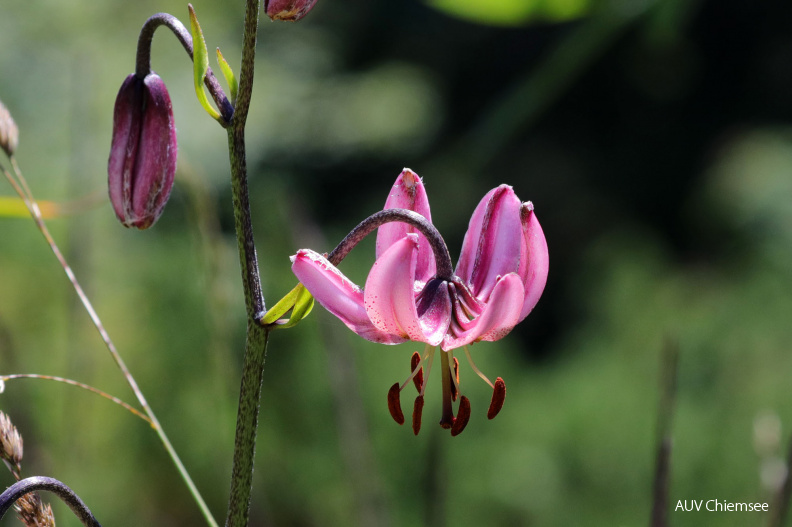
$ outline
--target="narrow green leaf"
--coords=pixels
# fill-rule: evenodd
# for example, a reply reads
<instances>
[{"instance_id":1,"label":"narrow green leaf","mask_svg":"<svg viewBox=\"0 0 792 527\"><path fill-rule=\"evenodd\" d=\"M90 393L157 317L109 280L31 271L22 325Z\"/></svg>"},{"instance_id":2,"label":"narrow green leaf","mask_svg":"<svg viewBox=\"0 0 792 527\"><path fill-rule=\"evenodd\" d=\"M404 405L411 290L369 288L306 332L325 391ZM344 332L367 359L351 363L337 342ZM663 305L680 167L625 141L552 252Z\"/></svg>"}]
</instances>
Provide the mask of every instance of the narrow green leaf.
<instances>
[{"instance_id":1,"label":"narrow green leaf","mask_svg":"<svg viewBox=\"0 0 792 527\"><path fill-rule=\"evenodd\" d=\"M295 326L311 312L314 304L314 297L300 284L300 290L290 317L288 322L282 325L276 327L279 329L286 329Z\"/></svg>"},{"instance_id":2,"label":"narrow green leaf","mask_svg":"<svg viewBox=\"0 0 792 527\"><path fill-rule=\"evenodd\" d=\"M266 325L274 323L294 307L300 295L301 289L304 290L304 286L300 283L275 304L264 316L261 322Z\"/></svg>"},{"instance_id":3,"label":"narrow green leaf","mask_svg":"<svg viewBox=\"0 0 792 527\"><path fill-rule=\"evenodd\" d=\"M232 100L232 104L235 104L237 95L238 83L230 66L222 54L218 47L216 51L218 63L228 85L230 90Z\"/></svg>"},{"instance_id":4,"label":"narrow green leaf","mask_svg":"<svg viewBox=\"0 0 792 527\"><path fill-rule=\"evenodd\" d=\"M272 307L264 316L261 321L265 325L271 325L272 329L286 329L295 326L311 312L314 304L314 298L301 283L300 283ZM281 318L291 309L291 314L288 320Z\"/></svg>"},{"instance_id":5,"label":"narrow green leaf","mask_svg":"<svg viewBox=\"0 0 792 527\"><path fill-rule=\"evenodd\" d=\"M218 111L211 105L205 92L203 82L209 67L208 50L199 24L194 10L191 4L188 5L193 43L193 58L194 84L198 100L210 116L217 120L222 122L222 118Z\"/></svg>"}]
</instances>

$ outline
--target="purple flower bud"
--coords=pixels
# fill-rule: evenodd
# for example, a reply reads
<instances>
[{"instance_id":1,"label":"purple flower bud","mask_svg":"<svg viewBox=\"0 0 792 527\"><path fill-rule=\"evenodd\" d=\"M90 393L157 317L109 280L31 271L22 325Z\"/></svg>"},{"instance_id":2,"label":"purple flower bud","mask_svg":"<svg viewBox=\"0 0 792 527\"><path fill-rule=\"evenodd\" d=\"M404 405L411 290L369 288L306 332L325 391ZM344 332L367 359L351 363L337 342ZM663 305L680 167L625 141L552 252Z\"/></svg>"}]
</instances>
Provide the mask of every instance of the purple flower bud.
<instances>
[{"instance_id":1,"label":"purple flower bud","mask_svg":"<svg viewBox=\"0 0 792 527\"><path fill-rule=\"evenodd\" d=\"M272 20L297 21L306 15L316 4L317 0L265 0L265 10L267 15Z\"/></svg>"},{"instance_id":2,"label":"purple flower bud","mask_svg":"<svg viewBox=\"0 0 792 527\"><path fill-rule=\"evenodd\" d=\"M170 97L163 81L153 72L143 77L132 74L127 77L118 93L115 105L112 143L108 166L108 179L110 200L117 216L124 226L145 229L154 224L161 214L170 195L176 167L177 151L177 141Z\"/></svg>"}]
</instances>

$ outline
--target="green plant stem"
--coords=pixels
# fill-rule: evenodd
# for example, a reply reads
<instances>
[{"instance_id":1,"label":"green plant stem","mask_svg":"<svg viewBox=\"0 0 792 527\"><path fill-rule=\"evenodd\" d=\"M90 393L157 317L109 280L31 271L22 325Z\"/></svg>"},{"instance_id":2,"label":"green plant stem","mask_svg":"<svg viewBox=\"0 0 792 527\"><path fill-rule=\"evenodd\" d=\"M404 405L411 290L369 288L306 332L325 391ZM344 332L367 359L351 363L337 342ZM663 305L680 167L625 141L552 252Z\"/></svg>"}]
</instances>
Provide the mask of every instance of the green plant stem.
<instances>
[{"instance_id":1,"label":"green plant stem","mask_svg":"<svg viewBox=\"0 0 792 527\"><path fill-rule=\"evenodd\" d=\"M228 510L225 527L244 527L248 525L251 494L260 398L265 358L269 331L252 320L248 326L248 332L241 384L234 450L234 456Z\"/></svg>"},{"instance_id":2,"label":"green plant stem","mask_svg":"<svg viewBox=\"0 0 792 527\"><path fill-rule=\"evenodd\" d=\"M248 324L235 437L233 462L228 509L225 526L230 527L246 527L248 523L261 388L269 331L257 322L266 310L262 293L249 204L245 143L245 127L252 92L259 5L259 0L247 0L244 26L242 62L236 107L231 124L228 129L228 138L235 223Z\"/></svg>"}]
</instances>

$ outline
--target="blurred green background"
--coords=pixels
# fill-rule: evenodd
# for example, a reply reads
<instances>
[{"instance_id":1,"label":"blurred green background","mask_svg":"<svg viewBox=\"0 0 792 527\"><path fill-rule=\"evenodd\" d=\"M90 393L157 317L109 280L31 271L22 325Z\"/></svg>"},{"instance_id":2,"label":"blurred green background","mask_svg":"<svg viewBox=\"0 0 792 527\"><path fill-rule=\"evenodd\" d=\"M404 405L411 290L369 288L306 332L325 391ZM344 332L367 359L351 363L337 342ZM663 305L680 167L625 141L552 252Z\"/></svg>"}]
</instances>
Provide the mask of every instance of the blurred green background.
<instances>
[{"instance_id":1,"label":"blurred green background","mask_svg":"<svg viewBox=\"0 0 792 527\"><path fill-rule=\"evenodd\" d=\"M298 329L272 335L265 372L251 524L259 526L646 525L650 514L661 353L665 341L679 343L679 370L669 508L679 500L769 501L784 474L782 460L792 428L792 33L792 3L787 1L707 0L477 0L320 0L299 24L261 22L254 96L248 130L251 198L265 293L270 305L293 286L288 257L301 247L329 250L362 218L379 209L403 165L424 176L435 222L456 256L472 210L487 189L508 182L523 200L532 200L548 240L552 266L546 292L534 312L506 339L473 347L476 364L491 377L503 376L509 391L504 410L490 423L485 417L491 390L462 361L462 387L474 410L465 433L453 439L433 424L440 412L439 378L431 381L420 437L392 422L385 405L388 387L407 378L413 344L386 347L362 341L319 307ZM186 4L172 0L68 2L0 0L0 95L21 129L17 157L38 199L66 203L89 196L79 213L49 220L50 228L217 518L225 513L244 332L244 315L232 219L225 135L194 100L190 65L176 40L162 29L155 38L153 65L170 89L179 136L179 171L167 212L150 232L132 232L119 226L104 195L113 101L123 78L133 70L137 33L147 16L162 10L187 20ZM24 474L58 477L76 490L105 525L201 525L203 520L153 432L140 420L104 400L68 386L36 380L9 380L0 402L25 437ZM0 374L32 372L73 378L134 401L46 244L29 219L2 217L0 221ZM238 71L243 3L210 0L194 3L210 49L218 46ZM670 512L670 526L762 526L768 518L757 513ZM370 239L341 266L361 284L374 257ZM65 508L54 503L58 525L78 525ZM13 483L10 474L0 473L0 486ZM1 183L0 196L12 196L11 186Z\"/></svg>"}]
</instances>

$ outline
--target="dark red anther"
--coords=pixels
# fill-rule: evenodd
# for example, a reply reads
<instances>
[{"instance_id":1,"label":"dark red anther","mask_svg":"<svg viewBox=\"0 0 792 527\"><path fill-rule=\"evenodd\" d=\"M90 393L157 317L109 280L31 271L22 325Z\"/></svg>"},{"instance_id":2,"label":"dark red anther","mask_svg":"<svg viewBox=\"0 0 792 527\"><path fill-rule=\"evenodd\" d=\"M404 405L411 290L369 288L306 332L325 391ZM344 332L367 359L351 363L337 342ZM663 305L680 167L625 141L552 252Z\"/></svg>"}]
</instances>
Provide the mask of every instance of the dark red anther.
<instances>
[{"instance_id":1,"label":"dark red anther","mask_svg":"<svg viewBox=\"0 0 792 527\"><path fill-rule=\"evenodd\" d=\"M458 397L459 373L459 363L458 358L454 357L454 376L456 382L451 384L451 391L452 401L455 402Z\"/></svg>"},{"instance_id":2,"label":"dark red anther","mask_svg":"<svg viewBox=\"0 0 792 527\"><path fill-rule=\"evenodd\" d=\"M412 425L414 434L417 436L420 430L421 424L423 405L424 407L424 398L422 395L418 395L415 400L413 413L412 418Z\"/></svg>"},{"instance_id":3,"label":"dark red anther","mask_svg":"<svg viewBox=\"0 0 792 527\"><path fill-rule=\"evenodd\" d=\"M404 424L404 418L400 404L400 394L399 383L395 383L390 389L388 393L388 408L391 415L396 422L400 425Z\"/></svg>"},{"instance_id":4,"label":"dark red anther","mask_svg":"<svg viewBox=\"0 0 792 527\"><path fill-rule=\"evenodd\" d=\"M451 435L456 436L462 432L468 423L470 415L470 403L467 397L461 396L458 412L451 429Z\"/></svg>"},{"instance_id":5,"label":"dark red anther","mask_svg":"<svg viewBox=\"0 0 792 527\"><path fill-rule=\"evenodd\" d=\"M489 419L493 419L500 411L504 403L506 392L505 383L501 377L498 377L495 382L490 406L487 415Z\"/></svg>"},{"instance_id":6,"label":"dark red anther","mask_svg":"<svg viewBox=\"0 0 792 527\"><path fill-rule=\"evenodd\" d=\"M420 393L423 383L423 375L422 368L420 368L413 378L413 381L419 393ZM411 358L411 373L414 372L416 368L420 362L421 358L420 354L418 352L414 352Z\"/></svg>"}]
</instances>

